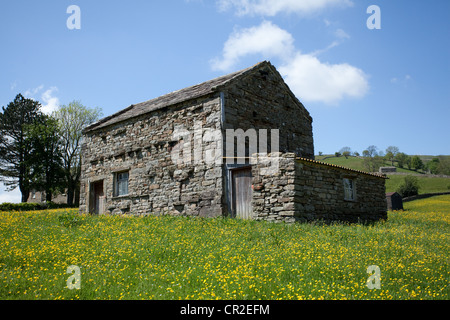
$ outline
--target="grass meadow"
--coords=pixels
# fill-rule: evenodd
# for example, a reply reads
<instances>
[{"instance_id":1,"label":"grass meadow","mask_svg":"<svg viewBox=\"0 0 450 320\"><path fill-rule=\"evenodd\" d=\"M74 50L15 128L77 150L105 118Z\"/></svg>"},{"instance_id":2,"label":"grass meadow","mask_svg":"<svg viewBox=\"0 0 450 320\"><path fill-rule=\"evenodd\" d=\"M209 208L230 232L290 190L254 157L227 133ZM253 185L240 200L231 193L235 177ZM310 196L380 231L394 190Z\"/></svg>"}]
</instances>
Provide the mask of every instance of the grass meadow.
<instances>
[{"instance_id":1,"label":"grass meadow","mask_svg":"<svg viewBox=\"0 0 450 320\"><path fill-rule=\"evenodd\" d=\"M164 216L157 217L103 216L78 215L76 210L64 209L29 212L0 212L0 299L159 299L243 299L247 300L260 299L432 299L447 300L449 296L449 278L450 196L437 196L405 203L405 211L388 212L388 220L371 225L351 224L322 225L318 223L284 224L223 218L210 219ZM379 266L381 289L369 289L366 284L369 277L366 269L372 265ZM68 280L72 273L65 273L71 264L80 267L80 289L68 289Z\"/></svg>"}]
</instances>

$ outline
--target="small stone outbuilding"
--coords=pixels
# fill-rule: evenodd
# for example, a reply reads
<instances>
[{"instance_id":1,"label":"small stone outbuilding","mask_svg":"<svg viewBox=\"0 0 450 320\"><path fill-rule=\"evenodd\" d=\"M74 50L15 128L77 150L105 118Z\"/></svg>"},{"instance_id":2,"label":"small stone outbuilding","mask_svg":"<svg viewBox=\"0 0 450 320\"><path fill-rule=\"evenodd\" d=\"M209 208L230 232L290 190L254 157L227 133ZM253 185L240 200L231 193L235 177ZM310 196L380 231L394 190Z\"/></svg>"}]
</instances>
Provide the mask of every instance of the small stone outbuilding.
<instances>
[{"instance_id":1,"label":"small stone outbuilding","mask_svg":"<svg viewBox=\"0 0 450 320\"><path fill-rule=\"evenodd\" d=\"M385 176L381 174L369 174L326 164L315 161L312 128L312 118L302 103L297 99L273 65L265 61L248 68L144 102L132 105L85 128L82 150L82 167L80 205L80 212L119 214L154 215L165 214L209 217L228 216L249 219L260 219L277 221L332 220L376 220L386 217Z\"/></svg>"},{"instance_id":2,"label":"small stone outbuilding","mask_svg":"<svg viewBox=\"0 0 450 320\"><path fill-rule=\"evenodd\" d=\"M379 170L380 173L395 173L397 168L393 166L389 166L391 167L380 167Z\"/></svg>"},{"instance_id":3,"label":"small stone outbuilding","mask_svg":"<svg viewBox=\"0 0 450 320\"><path fill-rule=\"evenodd\" d=\"M253 193L253 204L254 218L258 219L289 222L321 220L325 222L339 221L356 222L366 222L387 219L385 195L384 176L352 169L299 157L291 153L279 154L278 170L272 175L265 175L261 173L266 165L263 161L255 162L253 169L253 182L256 186Z\"/></svg>"},{"instance_id":4,"label":"small stone outbuilding","mask_svg":"<svg viewBox=\"0 0 450 320\"><path fill-rule=\"evenodd\" d=\"M395 192L388 192L390 193L386 193L386 195L387 209L391 211L398 210L403 210L403 201L402 197L399 193Z\"/></svg>"}]
</instances>

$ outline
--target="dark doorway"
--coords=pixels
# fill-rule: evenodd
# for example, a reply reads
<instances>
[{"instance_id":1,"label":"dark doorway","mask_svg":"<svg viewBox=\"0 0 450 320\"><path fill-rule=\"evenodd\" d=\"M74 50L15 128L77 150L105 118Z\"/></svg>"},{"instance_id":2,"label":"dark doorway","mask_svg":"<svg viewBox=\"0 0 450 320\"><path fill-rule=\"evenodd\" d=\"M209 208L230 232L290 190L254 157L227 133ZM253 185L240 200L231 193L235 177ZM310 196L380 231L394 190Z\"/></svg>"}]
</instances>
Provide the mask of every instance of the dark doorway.
<instances>
[{"instance_id":1,"label":"dark doorway","mask_svg":"<svg viewBox=\"0 0 450 320\"><path fill-rule=\"evenodd\" d=\"M93 214L99 214L104 212L104 196L103 183L103 179L102 181L98 181L90 184L90 208L89 212Z\"/></svg>"}]
</instances>

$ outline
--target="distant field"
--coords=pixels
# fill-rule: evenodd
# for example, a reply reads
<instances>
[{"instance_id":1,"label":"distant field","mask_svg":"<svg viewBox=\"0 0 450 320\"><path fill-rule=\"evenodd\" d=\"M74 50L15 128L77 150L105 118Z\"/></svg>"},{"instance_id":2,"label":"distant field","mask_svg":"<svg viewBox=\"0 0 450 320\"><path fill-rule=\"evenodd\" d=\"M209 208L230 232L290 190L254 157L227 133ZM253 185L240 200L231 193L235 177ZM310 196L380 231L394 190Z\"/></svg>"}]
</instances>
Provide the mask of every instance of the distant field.
<instances>
[{"instance_id":1,"label":"distant field","mask_svg":"<svg viewBox=\"0 0 450 320\"><path fill-rule=\"evenodd\" d=\"M327 156L316 156L315 159L319 161L323 161L323 162L332 164L342 166L353 169L362 171L366 171L366 170L363 165L363 159L355 157L348 157L348 159L342 156L341 157L337 157L329 155Z\"/></svg>"},{"instance_id":2,"label":"distant field","mask_svg":"<svg viewBox=\"0 0 450 320\"><path fill-rule=\"evenodd\" d=\"M446 192L450 192L450 178L430 177L424 177L418 176L419 185L420 187L419 194L430 193ZM398 187L401 185L404 180L405 175L388 175L389 179L386 180L386 192L392 192L397 191Z\"/></svg>"},{"instance_id":3,"label":"distant field","mask_svg":"<svg viewBox=\"0 0 450 320\"><path fill-rule=\"evenodd\" d=\"M450 178L420 176L420 174L418 177L420 187L419 194L439 192L446 192L450 191ZM363 159L355 157L348 157L348 159L342 156L337 158L333 155L325 155L323 156L316 156L316 160L353 169L363 171L367 171L363 165ZM405 176L403 175L388 175L389 179L386 182L386 192L392 192L396 191L403 181ZM397 172L412 174L418 174L416 171L403 168L397 168ZM435 156L421 156L423 161L430 161ZM384 165L390 166L389 162Z\"/></svg>"},{"instance_id":4,"label":"distant field","mask_svg":"<svg viewBox=\"0 0 450 320\"><path fill-rule=\"evenodd\" d=\"M339 165L354 169L363 171L367 171L363 164L364 159L357 157L351 156L346 159L344 156L336 157L333 155L323 155L321 156L315 156L315 160L321 161L332 164ZM421 171L419 172L405 168L401 168L397 167L397 172L409 173L413 174L422 173ZM419 156L425 164L426 163L436 156ZM386 162L382 165L387 166L391 166L391 162Z\"/></svg>"}]
</instances>

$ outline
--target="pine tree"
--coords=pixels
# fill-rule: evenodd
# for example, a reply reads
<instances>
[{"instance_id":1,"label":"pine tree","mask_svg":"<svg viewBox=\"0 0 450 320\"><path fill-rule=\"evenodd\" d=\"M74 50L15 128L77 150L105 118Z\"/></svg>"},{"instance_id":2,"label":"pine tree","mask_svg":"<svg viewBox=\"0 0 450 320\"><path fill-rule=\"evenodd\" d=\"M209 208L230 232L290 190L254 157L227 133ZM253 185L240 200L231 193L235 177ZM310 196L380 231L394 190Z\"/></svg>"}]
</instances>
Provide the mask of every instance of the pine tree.
<instances>
[{"instance_id":1,"label":"pine tree","mask_svg":"<svg viewBox=\"0 0 450 320\"><path fill-rule=\"evenodd\" d=\"M0 180L7 187L7 191L11 191L19 187L22 195L22 202L26 202L30 193L32 181L31 176L30 160L31 154L31 146L25 131L26 126L34 123L38 117L42 114L39 110L41 106L39 102L29 99L24 98L21 94L18 94L13 101L8 104L6 108L2 106L2 112L0 112Z\"/></svg>"}]
</instances>

